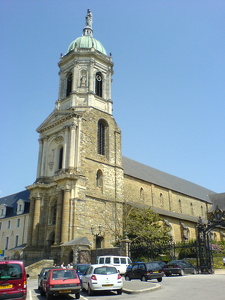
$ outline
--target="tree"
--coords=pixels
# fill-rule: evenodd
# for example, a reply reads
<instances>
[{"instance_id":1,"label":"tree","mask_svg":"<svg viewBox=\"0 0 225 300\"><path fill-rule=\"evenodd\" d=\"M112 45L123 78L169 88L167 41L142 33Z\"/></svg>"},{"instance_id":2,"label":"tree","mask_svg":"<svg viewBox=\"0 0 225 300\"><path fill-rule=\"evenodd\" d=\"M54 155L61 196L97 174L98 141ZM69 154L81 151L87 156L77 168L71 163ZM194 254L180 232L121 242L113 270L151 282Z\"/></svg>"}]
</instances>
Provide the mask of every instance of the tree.
<instances>
[{"instance_id":1,"label":"tree","mask_svg":"<svg viewBox=\"0 0 225 300\"><path fill-rule=\"evenodd\" d=\"M158 247L162 247L168 245L171 240L171 236L169 233L170 229L160 217L157 213L153 212L151 208L142 209L142 208L131 207L128 211L124 220L124 224L125 230L129 239L131 240L132 244L138 244L144 246Z\"/></svg>"}]
</instances>

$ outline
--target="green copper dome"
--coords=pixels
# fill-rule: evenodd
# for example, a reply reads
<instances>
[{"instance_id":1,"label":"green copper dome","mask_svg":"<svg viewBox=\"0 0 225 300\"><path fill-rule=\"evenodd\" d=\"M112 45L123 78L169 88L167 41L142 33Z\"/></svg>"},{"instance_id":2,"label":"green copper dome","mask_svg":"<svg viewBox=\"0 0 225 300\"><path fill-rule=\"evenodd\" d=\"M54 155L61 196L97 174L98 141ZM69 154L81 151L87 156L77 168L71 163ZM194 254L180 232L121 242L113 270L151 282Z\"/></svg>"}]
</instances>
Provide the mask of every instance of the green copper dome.
<instances>
[{"instance_id":1,"label":"green copper dome","mask_svg":"<svg viewBox=\"0 0 225 300\"><path fill-rule=\"evenodd\" d=\"M106 51L102 44L97 40L91 36L81 36L83 37L79 37L70 44L69 46L66 54L75 49L75 48L80 49L89 49L93 48L97 51L106 55L107 55Z\"/></svg>"},{"instance_id":2,"label":"green copper dome","mask_svg":"<svg viewBox=\"0 0 225 300\"><path fill-rule=\"evenodd\" d=\"M90 10L88 8L87 12L86 21L86 25L84 29L83 30L83 36L79 37L70 44L68 49L66 53L67 54L75 49L89 49L93 48L97 51L106 55L107 55L106 51L102 44L97 40L94 38L93 38L92 19L92 14Z\"/></svg>"}]
</instances>

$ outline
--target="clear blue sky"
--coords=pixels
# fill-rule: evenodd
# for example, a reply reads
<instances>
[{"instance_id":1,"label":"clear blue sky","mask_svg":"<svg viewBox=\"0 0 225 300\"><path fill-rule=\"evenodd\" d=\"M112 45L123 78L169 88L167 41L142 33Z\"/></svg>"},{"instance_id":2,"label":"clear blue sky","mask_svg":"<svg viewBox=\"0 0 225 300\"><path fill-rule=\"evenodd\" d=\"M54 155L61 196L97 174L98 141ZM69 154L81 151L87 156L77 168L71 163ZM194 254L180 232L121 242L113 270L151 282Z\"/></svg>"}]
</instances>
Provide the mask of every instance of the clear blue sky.
<instances>
[{"instance_id":1,"label":"clear blue sky","mask_svg":"<svg viewBox=\"0 0 225 300\"><path fill-rule=\"evenodd\" d=\"M114 116L122 132L123 155L160 170L190 181L219 193L225 191L225 23L225 0L141 0L137 1L125 0L47 0L43 1L31 0L0 0L0 40L1 116L0 120L1 136L0 156L1 160L0 185L0 197L24 190L26 186L32 184L36 178L38 151L38 136L36 129L53 110L58 96L59 70L57 64L61 53L65 53L70 43L76 38L82 35L87 9L92 9L94 37L103 43L108 55L111 51L115 65L112 87L112 97L114 104Z\"/></svg>"}]
</instances>

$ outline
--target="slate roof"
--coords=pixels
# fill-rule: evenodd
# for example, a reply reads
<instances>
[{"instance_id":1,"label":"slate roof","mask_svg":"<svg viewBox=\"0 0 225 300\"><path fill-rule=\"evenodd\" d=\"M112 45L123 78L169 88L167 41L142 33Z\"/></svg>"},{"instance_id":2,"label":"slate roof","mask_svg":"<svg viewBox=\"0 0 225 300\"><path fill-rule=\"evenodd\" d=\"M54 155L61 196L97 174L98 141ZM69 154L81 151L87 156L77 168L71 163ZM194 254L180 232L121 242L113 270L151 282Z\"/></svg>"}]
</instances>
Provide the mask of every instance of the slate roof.
<instances>
[{"instance_id":1,"label":"slate roof","mask_svg":"<svg viewBox=\"0 0 225 300\"><path fill-rule=\"evenodd\" d=\"M27 190L26 190L13 194L6 196L0 198L0 204L7 204L5 205L13 207L14 203L15 203L20 199L24 200L25 201L30 202L29 199L30 192Z\"/></svg>"},{"instance_id":2,"label":"slate roof","mask_svg":"<svg viewBox=\"0 0 225 300\"><path fill-rule=\"evenodd\" d=\"M124 169L124 174L154 184L180 193L186 195L211 203L211 198L210 200L209 195L216 193L199 185L198 185L186 180L177 177L161 171L125 157L124 156L122 164Z\"/></svg>"},{"instance_id":3,"label":"slate roof","mask_svg":"<svg viewBox=\"0 0 225 300\"><path fill-rule=\"evenodd\" d=\"M20 192L6 196L0 198L0 204L4 204L7 206L6 215L5 217L11 217L16 215L17 205L17 201L21 199L22 200L25 202L25 205L23 214L29 213L29 205L30 201L29 198L30 192L27 190L25 190Z\"/></svg>"},{"instance_id":4,"label":"slate roof","mask_svg":"<svg viewBox=\"0 0 225 300\"><path fill-rule=\"evenodd\" d=\"M222 210L225 211L225 193L220 193L216 194L210 195L210 198L213 204L209 211L210 212L216 211L215 210L217 206Z\"/></svg>"},{"instance_id":5,"label":"slate roof","mask_svg":"<svg viewBox=\"0 0 225 300\"><path fill-rule=\"evenodd\" d=\"M123 156L122 164L124 169L124 174L156 185L175 191L179 193L205 201L212 204L213 196L211 195L216 195L215 191L210 190L191 182L161 171ZM0 198L0 204L5 204L9 207L13 208L17 201L20 199L30 203L29 198L30 193L28 190L24 190L24 191Z\"/></svg>"}]
</instances>

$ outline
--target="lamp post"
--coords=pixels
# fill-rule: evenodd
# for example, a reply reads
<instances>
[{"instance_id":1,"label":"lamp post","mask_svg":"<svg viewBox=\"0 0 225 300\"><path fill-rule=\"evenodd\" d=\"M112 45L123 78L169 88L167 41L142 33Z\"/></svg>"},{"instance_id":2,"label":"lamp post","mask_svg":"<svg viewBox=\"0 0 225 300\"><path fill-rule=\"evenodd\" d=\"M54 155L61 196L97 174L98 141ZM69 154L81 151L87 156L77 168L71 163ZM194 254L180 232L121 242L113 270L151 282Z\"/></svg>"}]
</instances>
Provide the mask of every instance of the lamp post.
<instances>
[{"instance_id":1,"label":"lamp post","mask_svg":"<svg viewBox=\"0 0 225 300\"><path fill-rule=\"evenodd\" d=\"M97 242L98 236L100 236L102 232L102 226L100 225L98 225L98 232L95 232L94 226L92 224L91 228L91 232L92 234L95 238L95 257L96 255L95 260L97 263L96 259L97 261Z\"/></svg>"}]
</instances>

